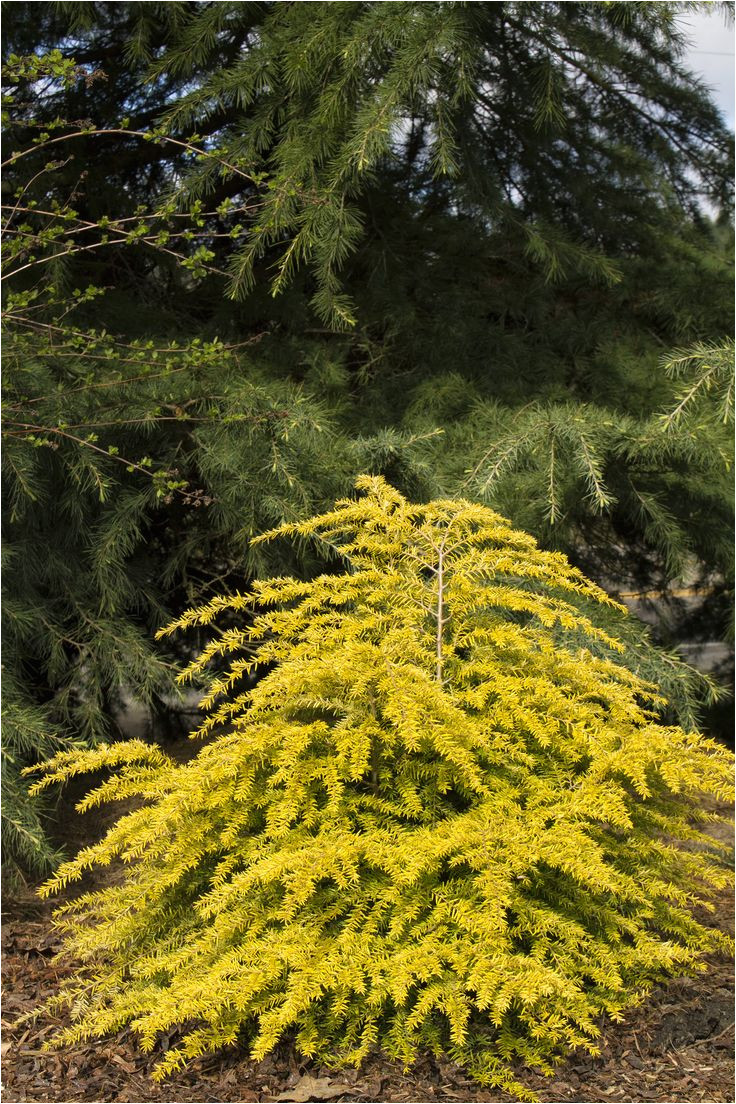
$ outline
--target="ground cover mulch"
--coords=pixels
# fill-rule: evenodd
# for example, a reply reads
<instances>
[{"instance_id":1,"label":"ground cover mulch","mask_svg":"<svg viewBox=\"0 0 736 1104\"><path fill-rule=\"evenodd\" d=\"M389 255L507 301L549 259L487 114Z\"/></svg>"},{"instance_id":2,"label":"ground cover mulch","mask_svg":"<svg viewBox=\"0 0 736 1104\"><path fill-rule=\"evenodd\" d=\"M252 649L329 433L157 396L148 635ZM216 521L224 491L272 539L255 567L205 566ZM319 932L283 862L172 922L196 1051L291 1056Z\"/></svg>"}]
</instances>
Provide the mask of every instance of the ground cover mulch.
<instances>
[{"instance_id":1,"label":"ground cover mulch","mask_svg":"<svg viewBox=\"0 0 736 1104\"><path fill-rule=\"evenodd\" d=\"M111 1038L50 1052L42 1048L65 1021L64 1013L16 1025L18 1018L53 995L75 964L53 959L61 946L49 920L53 905L29 894L14 897L3 919L2 1091L3 1104L68 1102L241 1102L322 1101L365 1102L511 1102L507 1094L481 1088L453 1063L424 1056L408 1071L377 1052L358 1070L330 1071L303 1060L286 1041L271 1056L255 1064L236 1046L193 1062L188 1068L158 1085L149 1078L157 1055L144 1055L129 1028ZM599 1058L576 1054L558 1068L552 1079L524 1071L520 1077L544 1101L693 1103L734 1101L734 961L726 956L710 956L707 971L693 978L675 978L657 986L642 1005L631 1011L622 1023L602 1022ZM96 837L119 815L120 809L105 811L103 822L70 816L69 851ZM733 934L734 915L732 894L721 894L709 923ZM178 1042L176 1031L161 1040L159 1054ZM712 832L728 842L731 829L719 824ZM119 873L108 869L92 879L119 877Z\"/></svg>"},{"instance_id":2,"label":"ground cover mulch","mask_svg":"<svg viewBox=\"0 0 736 1104\"><path fill-rule=\"evenodd\" d=\"M3 1098L4 1102L153 1102L392 1101L510 1101L511 1097L479 1088L455 1065L425 1056L408 1072L377 1053L359 1070L330 1071L304 1063L287 1043L265 1060L254 1064L235 1048L195 1061L188 1070L156 1085L149 1077L156 1057L143 1055L129 1029L108 1040L45 1053L42 1047L64 1019L49 1015L34 1023L13 1027L15 1019L53 994L62 976L74 966L51 962L59 943L46 918L11 920L3 926ZM645 1004L633 1011L621 1025L605 1025L601 1057L572 1057L549 1079L526 1074L523 1081L536 1090L542 1101L656 1101L681 1102L734 1101L733 1023L734 983L732 962L726 958L711 958L708 972L695 978L675 979L657 987ZM724 895L715 919L725 928L732 919L732 902ZM175 1034L162 1041L163 1048L176 1044Z\"/></svg>"}]
</instances>

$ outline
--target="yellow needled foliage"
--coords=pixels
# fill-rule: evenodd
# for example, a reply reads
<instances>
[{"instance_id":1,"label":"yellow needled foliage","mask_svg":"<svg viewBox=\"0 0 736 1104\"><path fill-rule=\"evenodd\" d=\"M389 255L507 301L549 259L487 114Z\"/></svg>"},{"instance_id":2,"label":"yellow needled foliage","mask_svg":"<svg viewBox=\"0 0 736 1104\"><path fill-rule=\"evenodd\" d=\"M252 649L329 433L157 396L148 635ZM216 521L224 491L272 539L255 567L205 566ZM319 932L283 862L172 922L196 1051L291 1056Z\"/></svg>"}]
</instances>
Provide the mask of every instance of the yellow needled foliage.
<instances>
[{"instance_id":1,"label":"yellow needled foliage","mask_svg":"<svg viewBox=\"0 0 736 1104\"><path fill-rule=\"evenodd\" d=\"M558 554L547 552L489 509L461 500L412 505L380 478L362 477L360 500L339 502L331 513L259 537L316 539L338 552L342 567L308 582L282 577L254 583L251 594L222 598L184 614L165 633L211 624L226 614L226 625L181 677L193 679L212 667L202 734L214 738L185 766L140 741L58 755L45 765L37 789L104 766L114 772L82 805L137 795L143 806L123 816L103 840L61 867L44 890L60 890L94 864L127 863L125 882L75 899L56 913L69 952L87 965L60 993L73 1015L59 1043L100 1036L131 1023L146 1049L155 1049L158 1034L183 1024L183 1042L159 1061L160 1077L191 1059L240 1038L259 1059L291 1028L303 1053L335 1065L358 1063L376 1044L408 1064L424 1046L462 1062L478 1080L532 1099L511 1069L526 1065L548 1070L572 1047L595 1051L601 1013L616 1018L662 974L694 970L721 937L694 920L691 908L728 880L710 839L693 828L703 792L726 797L731 783L731 756L712 742L659 721L659 693L620 662L622 646L596 623L596 611L616 604ZM246 677L259 666L267 671L255 684Z\"/></svg>"}]
</instances>

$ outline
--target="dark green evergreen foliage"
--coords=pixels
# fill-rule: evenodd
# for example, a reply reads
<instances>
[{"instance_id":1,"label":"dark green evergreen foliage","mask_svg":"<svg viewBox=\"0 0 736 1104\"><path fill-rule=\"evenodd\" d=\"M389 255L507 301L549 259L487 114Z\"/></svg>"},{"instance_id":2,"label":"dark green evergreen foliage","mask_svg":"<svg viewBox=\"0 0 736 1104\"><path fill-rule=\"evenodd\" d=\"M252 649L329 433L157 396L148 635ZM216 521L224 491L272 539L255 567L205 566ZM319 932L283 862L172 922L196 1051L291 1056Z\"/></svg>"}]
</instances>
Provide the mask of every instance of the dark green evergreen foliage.
<instances>
[{"instance_id":1,"label":"dark green evergreen foliage","mask_svg":"<svg viewBox=\"0 0 736 1104\"><path fill-rule=\"evenodd\" d=\"M730 138L705 89L682 65L677 4L503 3L13 3L4 6L5 56L59 51L75 65L42 74L11 72L4 148L25 154L5 168L3 204L27 240L7 235L5 419L6 664L13 665L24 718L41 712L55 735L91 740L111 732L111 712L123 689L157 709L171 692L171 655L151 637L169 615L262 570L245 552L248 537L285 519L309 516L349 489L357 471L380 472L414 499L455 493L489 502L611 587L667 590L682 571L710 586L717 632L731 573L730 433L723 389L730 379L730 353L718 352L731 329ZM668 694L689 711L680 673L631 642L632 662L668 681ZM269 569L309 573L311 552L274 552ZM704 197L721 212L714 223L700 212ZM28 755L36 721L26 724Z\"/></svg>"},{"instance_id":2,"label":"dark green evergreen foliage","mask_svg":"<svg viewBox=\"0 0 736 1104\"><path fill-rule=\"evenodd\" d=\"M27 764L57 753L63 745L54 732L46 713L41 707L31 704L28 694L20 693L11 676L4 672L3 695L3 734L1 756L1 777L3 870L13 888L23 880L26 872L49 873L58 864L61 854L54 849L47 838L46 803L28 794L27 782L20 775Z\"/></svg>"},{"instance_id":3,"label":"dark green evergreen foliage","mask_svg":"<svg viewBox=\"0 0 736 1104\"><path fill-rule=\"evenodd\" d=\"M731 563L731 520L732 346L728 343L718 347L696 346L684 355L653 362L653 373L662 376L662 384L649 387L661 401L640 406L638 415L601 403L539 398L520 407L501 403L463 385L462 404L442 444L436 446L436 466L450 483L465 485L476 497L501 504L551 544L563 544L607 579L666 587L667 581L686 574L695 562L727 574ZM423 419L447 424L448 416L438 405L458 398L450 377L446 390L436 389L423 405ZM619 368L627 352L621 348Z\"/></svg>"}]
</instances>

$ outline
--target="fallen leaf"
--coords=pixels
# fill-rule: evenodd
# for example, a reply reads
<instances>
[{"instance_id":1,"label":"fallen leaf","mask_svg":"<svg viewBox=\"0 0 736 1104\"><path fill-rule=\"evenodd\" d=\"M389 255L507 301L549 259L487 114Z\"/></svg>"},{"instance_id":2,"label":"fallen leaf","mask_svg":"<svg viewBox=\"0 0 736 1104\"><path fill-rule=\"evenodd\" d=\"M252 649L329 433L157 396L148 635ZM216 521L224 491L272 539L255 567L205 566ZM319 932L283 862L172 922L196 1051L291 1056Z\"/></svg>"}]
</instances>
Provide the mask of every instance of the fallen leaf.
<instances>
[{"instance_id":1,"label":"fallen leaf","mask_svg":"<svg viewBox=\"0 0 736 1104\"><path fill-rule=\"evenodd\" d=\"M316 1099L325 1101L331 1100L350 1092L350 1087L343 1084L332 1085L329 1078L315 1078L309 1075L304 1075L297 1083L293 1089L283 1092L275 1098L279 1101L289 1101L295 1104L304 1104L308 1101Z\"/></svg>"},{"instance_id":2,"label":"fallen leaf","mask_svg":"<svg viewBox=\"0 0 736 1104\"><path fill-rule=\"evenodd\" d=\"M136 1063L127 1061L118 1055L113 1054L111 1060L115 1064L128 1073L132 1073L136 1071L137 1067Z\"/></svg>"}]
</instances>

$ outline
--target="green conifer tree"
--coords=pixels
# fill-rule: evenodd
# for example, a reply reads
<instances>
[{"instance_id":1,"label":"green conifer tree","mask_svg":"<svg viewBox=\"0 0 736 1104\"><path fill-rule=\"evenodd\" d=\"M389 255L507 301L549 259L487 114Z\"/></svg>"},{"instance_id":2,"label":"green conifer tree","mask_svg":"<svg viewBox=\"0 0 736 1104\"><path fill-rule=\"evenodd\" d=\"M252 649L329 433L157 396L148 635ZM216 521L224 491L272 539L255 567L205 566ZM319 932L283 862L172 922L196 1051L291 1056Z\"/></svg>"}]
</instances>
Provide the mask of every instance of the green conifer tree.
<instances>
[{"instance_id":1,"label":"green conifer tree","mask_svg":"<svg viewBox=\"0 0 736 1104\"><path fill-rule=\"evenodd\" d=\"M547 1070L571 1047L595 1051L601 1013L616 1017L663 974L699 969L702 954L724 940L694 918L692 908L729 880L712 839L692 826L703 820L702 794L725 797L731 785L731 756L713 742L661 720L662 694L621 662L624 646L601 625L601 610L625 621L627 614L559 554L547 552L486 507L461 500L412 505L381 478L363 477L357 485L366 493L306 522L284 525L255 542L292 537L331 549L336 568L307 582L278 576L183 614L165 634L226 621L181 677L196 678L213 665L201 734L215 737L185 766L140 741L59 754L45 765L37 790L92 769L113 771L79 806L135 796L143 803L53 876L45 892L60 890L93 866L121 859L127 868L123 882L75 897L56 914L68 951L83 962L57 997L73 1014L58 1043L100 1036L131 1023L147 1050L174 1024L185 1030L183 1042L160 1059L158 1077L191 1058L244 1037L253 1058L265 1056L291 1027L301 1052L335 1064L357 1063L376 1045L409 1064L423 1046L462 1062L480 1082L532 1098L511 1072L513 1061ZM253 687L246 680L261 665L269 672Z\"/></svg>"},{"instance_id":2,"label":"green conifer tree","mask_svg":"<svg viewBox=\"0 0 736 1104\"><path fill-rule=\"evenodd\" d=\"M111 734L111 709L122 688L159 710L172 685L171 644L152 641L153 626L222 587L243 588L263 566L246 547L251 534L324 508L362 471L384 474L414 498L465 495L497 508L607 585L668 593L683 570L709 590L703 633L722 636L732 583L730 439L716 395L712 353L730 332L732 270L728 216L731 138L708 93L683 63L682 4L558 3L23 3L4 7L6 78L4 217L6 261L5 468L6 611L23 718L43 714L58 735L91 740ZM663 351L703 352L681 367L698 386L685 406ZM282 545L271 554L273 569L308 574L321 565ZM702 216L704 197L719 211L716 223ZM29 722L22 762L40 728Z\"/></svg>"}]
</instances>

